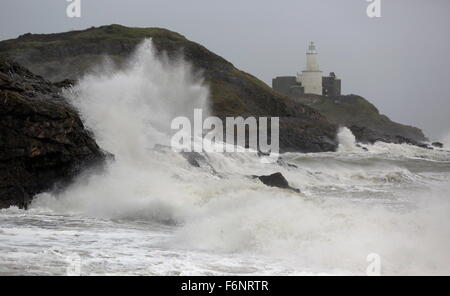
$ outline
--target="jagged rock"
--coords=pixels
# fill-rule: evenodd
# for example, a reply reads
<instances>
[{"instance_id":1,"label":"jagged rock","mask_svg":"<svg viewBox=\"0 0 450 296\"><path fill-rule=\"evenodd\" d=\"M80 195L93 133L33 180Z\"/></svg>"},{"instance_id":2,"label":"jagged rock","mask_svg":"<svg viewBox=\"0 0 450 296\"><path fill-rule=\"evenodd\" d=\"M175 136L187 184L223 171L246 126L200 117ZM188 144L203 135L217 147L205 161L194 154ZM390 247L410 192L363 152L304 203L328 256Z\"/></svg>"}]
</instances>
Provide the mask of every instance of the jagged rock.
<instances>
[{"instance_id":1,"label":"jagged rock","mask_svg":"<svg viewBox=\"0 0 450 296\"><path fill-rule=\"evenodd\" d=\"M372 144L376 142L382 142L398 144L402 144L404 143L428 149L433 149L426 144L403 136L397 135L393 136L381 133L373 130L369 128L354 125L349 127L352 132L357 140L359 142L367 144L367 143Z\"/></svg>"},{"instance_id":2,"label":"jagged rock","mask_svg":"<svg viewBox=\"0 0 450 296\"><path fill-rule=\"evenodd\" d=\"M355 144L357 145L355 146L365 151L367 151L369 150L365 147L359 144Z\"/></svg>"},{"instance_id":3,"label":"jagged rock","mask_svg":"<svg viewBox=\"0 0 450 296\"><path fill-rule=\"evenodd\" d=\"M418 143L428 141L421 130L415 127L402 124L393 121L385 115L381 114L377 108L366 99L360 96L356 95L324 96L306 94L296 98L298 101L307 105L322 113L329 121L338 125L347 127L356 126L369 129L373 133L387 141L395 141L395 136L400 136L405 139L410 139ZM357 140L360 141L357 135Z\"/></svg>"},{"instance_id":4,"label":"jagged rock","mask_svg":"<svg viewBox=\"0 0 450 296\"><path fill-rule=\"evenodd\" d=\"M443 148L444 147L443 143L439 142L434 142L433 141L432 146L439 148Z\"/></svg>"},{"instance_id":5,"label":"jagged rock","mask_svg":"<svg viewBox=\"0 0 450 296\"><path fill-rule=\"evenodd\" d=\"M220 178L222 177L215 169L211 164L209 159L208 159L207 155L205 156L200 153L191 151L193 152L180 152L180 153L188 162L191 166L208 170L211 174L215 176Z\"/></svg>"},{"instance_id":6,"label":"jagged rock","mask_svg":"<svg viewBox=\"0 0 450 296\"><path fill-rule=\"evenodd\" d=\"M277 164L281 166L294 168L298 168L298 166L294 164L290 163L286 161L281 157L279 157L277 161Z\"/></svg>"},{"instance_id":7,"label":"jagged rock","mask_svg":"<svg viewBox=\"0 0 450 296\"><path fill-rule=\"evenodd\" d=\"M75 85L76 81L74 80L68 79L67 79L57 82L54 83L55 86L62 89L63 88L69 88Z\"/></svg>"},{"instance_id":8,"label":"jagged rock","mask_svg":"<svg viewBox=\"0 0 450 296\"><path fill-rule=\"evenodd\" d=\"M103 161L106 156L100 149L90 134L84 127L77 113L59 94L59 89L52 84L33 74L16 63L0 58L0 208L12 206L26 207L35 194L66 184L86 167Z\"/></svg>"},{"instance_id":9,"label":"jagged rock","mask_svg":"<svg viewBox=\"0 0 450 296\"><path fill-rule=\"evenodd\" d=\"M291 187L288 182L283 175L279 172L273 174L265 176L255 176L253 177L257 178L264 184L271 187L276 187L284 189L288 189L298 193L300 193L300 190L295 188Z\"/></svg>"},{"instance_id":10,"label":"jagged rock","mask_svg":"<svg viewBox=\"0 0 450 296\"><path fill-rule=\"evenodd\" d=\"M206 162L205 158L199 153L195 152L180 152L181 155L187 160L189 164L195 167L200 167L200 163L198 162Z\"/></svg>"}]
</instances>

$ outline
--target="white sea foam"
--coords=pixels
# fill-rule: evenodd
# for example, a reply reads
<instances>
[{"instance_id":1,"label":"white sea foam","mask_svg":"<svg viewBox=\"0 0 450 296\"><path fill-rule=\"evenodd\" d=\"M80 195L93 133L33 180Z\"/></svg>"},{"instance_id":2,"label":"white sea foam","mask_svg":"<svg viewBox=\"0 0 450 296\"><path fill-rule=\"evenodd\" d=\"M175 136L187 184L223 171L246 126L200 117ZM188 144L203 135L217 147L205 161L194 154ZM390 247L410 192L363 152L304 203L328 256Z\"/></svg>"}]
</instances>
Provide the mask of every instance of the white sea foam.
<instances>
[{"instance_id":1,"label":"white sea foam","mask_svg":"<svg viewBox=\"0 0 450 296\"><path fill-rule=\"evenodd\" d=\"M338 132L337 136L339 144L338 149L339 152L351 152L356 150L356 139L351 130L346 127L341 127Z\"/></svg>"}]
</instances>

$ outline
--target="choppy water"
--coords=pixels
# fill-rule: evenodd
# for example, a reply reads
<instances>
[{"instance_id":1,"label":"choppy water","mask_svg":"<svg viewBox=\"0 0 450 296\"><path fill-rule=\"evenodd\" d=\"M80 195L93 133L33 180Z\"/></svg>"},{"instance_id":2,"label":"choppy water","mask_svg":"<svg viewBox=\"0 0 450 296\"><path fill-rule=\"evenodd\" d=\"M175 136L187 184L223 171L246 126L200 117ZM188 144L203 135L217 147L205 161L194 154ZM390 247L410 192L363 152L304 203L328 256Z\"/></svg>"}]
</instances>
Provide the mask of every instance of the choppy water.
<instances>
[{"instance_id":1,"label":"choppy water","mask_svg":"<svg viewBox=\"0 0 450 296\"><path fill-rule=\"evenodd\" d=\"M376 253L381 257L381 274L450 274L450 151L430 150L404 145L377 143L363 150L355 146L354 137L344 128L339 134L339 152L310 154L291 153L282 155L282 163L264 164L255 153L204 153L205 161L199 168L193 167L179 154L170 151L150 149L155 145L167 143L166 129L170 119L186 110L201 108L207 113L208 90L183 61L170 62L154 56L150 42L146 41L131 59L129 66L122 70L106 67L86 76L76 87L66 94L80 112L87 127L92 130L100 146L116 156L102 171L89 171L63 192L42 194L36 197L29 210L25 211L14 208L0 210L0 275L25 274L63 275L68 274L222 275L279 274L366 274L368 253ZM280 171L292 186L301 189L301 194L266 186L249 176L270 174Z\"/></svg>"},{"instance_id":2,"label":"choppy water","mask_svg":"<svg viewBox=\"0 0 450 296\"><path fill-rule=\"evenodd\" d=\"M210 174L209 168L193 168L182 158L171 152L151 152L155 158L170 160L173 168L168 177L177 187L170 185L164 177L159 180L144 180L136 172L122 171L112 163L108 171L85 179L61 196L40 195L28 211L12 208L0 211L0 274L66 274L74 259L81 264L81 274L206 275L249 274L365 274L367 264L366 257L370 252L379 254L382 261L382 274L450 274L450 193L450 153L424 150L420 148L377 143L369 152L349 152L283 155L284 161L299 167L275 164L261 164L256 155L209 155L209 161L221 177ZM293 186L303 190L300 195L283 190L267 187L246 176L254 174L266 174L281 171ZM120 180L130 174L138 178L129 184ZM402 152L396 155L392 150L398 148ZM114 184L114 180L123 184Z\"/></svg>"}]
</instances>

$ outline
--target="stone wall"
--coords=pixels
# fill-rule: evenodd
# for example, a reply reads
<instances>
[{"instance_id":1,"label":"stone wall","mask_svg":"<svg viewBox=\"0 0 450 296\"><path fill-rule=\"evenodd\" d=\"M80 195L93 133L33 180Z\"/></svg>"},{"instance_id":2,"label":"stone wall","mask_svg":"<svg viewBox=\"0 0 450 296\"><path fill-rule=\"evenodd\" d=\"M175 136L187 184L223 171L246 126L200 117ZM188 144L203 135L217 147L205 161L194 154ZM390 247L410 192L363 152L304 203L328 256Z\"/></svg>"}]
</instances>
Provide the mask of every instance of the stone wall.
<instances>
[{"instance_id":1,"label":"stone wall","mask_svg":"<svg viewBox=\"0 0 450 296\"><path fill-rule=\"evenodd\" d=\"M304 94L304 87L302 87L300 83L298 83L295 76L284 76L280 77L277 77L273 79L272 80L272 88L280 93L285 95L289 97L293 97L300 96Z\"/></svg>"},{"instance_id":2,"label":"stone wall","mask_svg":"<svg viewBox=\"0 0 450 296\"><path fill-rule=\"evenodd\" d=\"M322 78L323 95L326 96L340 96L341 94L341 80L336 78L335 72L331 72L329 76L326 76Z\"/></svg>"}]
</instances>

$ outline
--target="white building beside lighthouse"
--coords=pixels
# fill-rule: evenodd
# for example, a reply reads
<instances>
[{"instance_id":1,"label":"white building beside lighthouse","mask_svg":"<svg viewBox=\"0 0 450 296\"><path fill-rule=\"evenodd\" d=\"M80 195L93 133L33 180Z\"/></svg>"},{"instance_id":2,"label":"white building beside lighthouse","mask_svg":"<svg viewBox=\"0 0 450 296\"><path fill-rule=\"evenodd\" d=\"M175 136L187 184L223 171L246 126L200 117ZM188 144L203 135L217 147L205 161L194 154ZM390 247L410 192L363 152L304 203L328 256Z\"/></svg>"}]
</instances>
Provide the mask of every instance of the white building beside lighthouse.
<instances>
[{"instance_id":1,"label":"white building beside lighthouse","mask_svg":"<svg viewBox=\"0 0 450 296\"><path fill-rule=\"evenodd\" d=\"M301 84L304 88L304 93L309 94L314 94L321 95L323 94L322 81L322 72L319 67L317 60L317 56L318 54L315 47L314 42L311 42L309 46L308 50L306 54L306 69L302 71L302 74L297 74L297 82Z\"/></svg>"},{"instance_id":2,"label":"white building beside lighthouse","mask_svg":"<svg viewBox=\"0 0 450 296\"><path fill-rule=\"evenodd\" d=\"M299 98L307 94L312 94L333 97L341 95L341 79L338 78L334 72L330 72L329 76L322 77L322 72L319 67L317 60L317 56L318 54L314 42L310 42L306 56L306 67L302 74L297 74L297 76L279 76L272 79L272 85L273 89L280 93L292 98Z\"/></svg>"}]
</instances>

